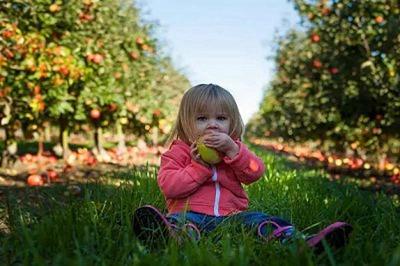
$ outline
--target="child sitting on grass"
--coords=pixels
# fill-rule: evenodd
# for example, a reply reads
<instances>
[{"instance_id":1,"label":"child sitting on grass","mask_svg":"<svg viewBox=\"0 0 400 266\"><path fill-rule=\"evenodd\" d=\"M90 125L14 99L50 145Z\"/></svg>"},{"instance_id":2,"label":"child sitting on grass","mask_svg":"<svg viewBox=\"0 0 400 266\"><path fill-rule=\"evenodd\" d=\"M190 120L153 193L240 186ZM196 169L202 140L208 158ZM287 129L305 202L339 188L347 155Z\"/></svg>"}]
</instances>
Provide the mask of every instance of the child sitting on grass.
<instances>
[{"instance_id":1,"label":"child sitting on grass","mask_svg":"<svg viewBox=\"0 0 400 266\"><path fill-rule=\"evenodd\" d=\"M283 219L260 212L248 211L248 196L243 188L243 184L248 185L256 181L264 175L265 167L262 160L249 150L241 140L244 129L243 123L235 100L228 91L214 84L202 84L189 89L182 98L176 123L172 137L173 141L169 150L162 155L160 169L158 175L158 184L166 200L168 214L165 216L149 204L136 210L133 217L133 229L138 238L146 242L157 241L161 239L179 235L179 232L186 232L198 240L202 232L206 233L211 231L224 221L235 221L256 232L259 237L268 240L277 239L284 242L299 235L292 224ZM352 228L349 224L342 222L337 222L330 225L315 235L306 239L307 244L318 252L323 250L322 242L324 238L331 247L338 248L344 245L347 241ZM217 151L220 157L213 163L207 162L200 156L196 143L200 136L204 145Z\"/></svg>"}]
</instances>

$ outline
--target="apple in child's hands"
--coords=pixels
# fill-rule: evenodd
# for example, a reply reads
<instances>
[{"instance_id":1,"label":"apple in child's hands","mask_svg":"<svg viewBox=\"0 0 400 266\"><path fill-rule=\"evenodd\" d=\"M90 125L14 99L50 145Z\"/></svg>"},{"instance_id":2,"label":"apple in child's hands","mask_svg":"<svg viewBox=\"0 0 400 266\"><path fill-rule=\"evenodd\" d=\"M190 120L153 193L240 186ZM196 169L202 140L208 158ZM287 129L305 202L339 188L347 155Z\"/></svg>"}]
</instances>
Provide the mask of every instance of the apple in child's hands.
<instances>
[{"instance_id":1,"label":"apple in child's hands","mask_svg":"<svg viewBox=\"0 0 400 266\"><path fill-rule=\"evenodd\" d=\"M213 148L207 147L204 143L204 138L202 137L200 137L196 142L197 149L200 156L203 161L210 164L218 164L221 160L221 158L218 152L218 151Z\"/></svg>"},{"instance_id":2,"label":"apple in child's hands","mask_svg":"<svg viewBox=\"0 0 400 266\"><path fill-rule=\"evenodd\" d=\"M204 136L204 143L208 148L212 148L216 150L220 155L226 156L232 159L233 158L237 155L239 151L239 147L238 145L227 133L223 132L210 132Z\"/></svg>"}]
</instances>

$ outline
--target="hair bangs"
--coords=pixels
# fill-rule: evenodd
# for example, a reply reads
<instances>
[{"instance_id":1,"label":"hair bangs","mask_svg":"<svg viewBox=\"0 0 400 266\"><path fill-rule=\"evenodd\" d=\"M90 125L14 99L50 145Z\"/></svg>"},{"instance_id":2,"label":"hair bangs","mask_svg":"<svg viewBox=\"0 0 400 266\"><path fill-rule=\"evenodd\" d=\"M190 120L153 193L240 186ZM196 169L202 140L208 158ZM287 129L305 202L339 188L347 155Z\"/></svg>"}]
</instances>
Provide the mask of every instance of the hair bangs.
<instances>
[{"instance_id":1,"label":"hair bangs","mask_svg":"<svg viewBox=\"0 0 400 266\"><path fill-rule=\"evenodd\" d=\"M199 92L194 103L193 108L194 108L193 112L199 114L203 113L207 113L213 107L216 112L230 114L232 110L231 105L232 107L232 102L229 96L225 95L224 91L217 89L215 85L212 86L208 86L203 90Z\"/></svg>"}]
</instances>

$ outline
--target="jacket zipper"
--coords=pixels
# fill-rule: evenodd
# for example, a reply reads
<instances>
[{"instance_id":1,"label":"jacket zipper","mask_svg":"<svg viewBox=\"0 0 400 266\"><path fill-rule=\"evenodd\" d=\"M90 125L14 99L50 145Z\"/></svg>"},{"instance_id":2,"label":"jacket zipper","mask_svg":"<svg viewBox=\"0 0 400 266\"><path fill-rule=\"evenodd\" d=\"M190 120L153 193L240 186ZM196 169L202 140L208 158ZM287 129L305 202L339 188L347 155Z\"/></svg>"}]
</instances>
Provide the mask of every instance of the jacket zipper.
<instances>
[{"instance_id":1,"label":"jacket zipper","mask_svg":"<svg viewBox=\"0 0 400 266\"><path fill-rule=\"evenodd\" d=\"M219 210L220 192L220 184L219 186L217 171L215 166L212 166L213 175L212 176L212 181L216 182L215 183L215 193L214 210L214 215L216 216L220 216L219 211Z\"/></svg>"}]
</instances>

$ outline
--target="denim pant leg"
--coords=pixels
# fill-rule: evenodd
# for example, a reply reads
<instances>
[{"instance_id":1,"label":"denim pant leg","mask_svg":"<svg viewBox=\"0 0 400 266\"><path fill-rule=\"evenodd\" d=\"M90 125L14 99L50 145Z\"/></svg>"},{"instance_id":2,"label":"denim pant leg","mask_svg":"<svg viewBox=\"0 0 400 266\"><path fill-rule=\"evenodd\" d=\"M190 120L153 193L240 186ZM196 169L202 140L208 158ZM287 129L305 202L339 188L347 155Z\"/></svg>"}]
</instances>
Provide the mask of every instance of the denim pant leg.
<instances>
[{"instance_id":1,"label":"denim pant leg","mask_svg":"<svg viewBox=\"0 0 400 266\"><path fill-rule=\"evenodd\" d=\"M256 231L257 235L261 237L266 237L272 233L270 229L274 230L278 228L273 224L275 223L280 227L288 227L284 232L283 237L286 238L291 237L294 233L295 230L292 224L285 220L279 217L274 216L270 216L266 214L261 212L249 211L245 211L234 215L231 218L232 221L236 221L242 224L248 229ZM267 221L270 221L274 223L269 223ZM259 227L264 224L266 226ZM270 227L266 225L271 225Z\"/></svg>"},{"instance_id":2,"label":"denim pant leg","mask_svg":"<svg viewBox=\"0 0 400 266\"><path fill-rule=\"evenodd\" d=\"M223 220L223 217L218 217L190 211L189 212L175 213L168 216L167 217L168 220L179 227L188 222L190 222L197 226L200 231L206 233L210 232L216 228Z\"/></svg>"}]
</instances>

